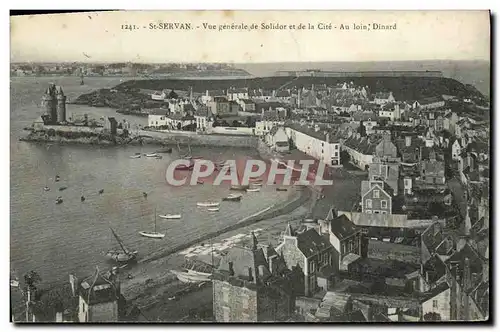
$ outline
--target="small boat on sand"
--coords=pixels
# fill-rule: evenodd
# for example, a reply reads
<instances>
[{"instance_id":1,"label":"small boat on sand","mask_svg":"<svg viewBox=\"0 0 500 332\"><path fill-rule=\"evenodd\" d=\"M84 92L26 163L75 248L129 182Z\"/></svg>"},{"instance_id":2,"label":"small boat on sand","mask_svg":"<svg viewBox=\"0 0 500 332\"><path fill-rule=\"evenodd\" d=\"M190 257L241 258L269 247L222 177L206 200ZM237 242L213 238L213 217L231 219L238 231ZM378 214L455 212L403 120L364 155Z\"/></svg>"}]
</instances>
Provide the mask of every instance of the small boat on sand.
<instances>
[{"instance_id":1,"label":"small boat on sand","mask_svg":"<svg viewBox=\"0 0 500 332\"><path fill-rule=\"evenodd\" d=\"M216 208L208 208L207 210L211 212L218 212L219 211L219 207L214 207Z\"/></svg>"},{"instance_id":2,"label":"small boat on sand","mask_svg":"<svg viewBox=\"0 0 500 332\"><path fill-rule=\"evenodd\" d=\"M198 179L197 184L203 184L205 183L201 180L199 180Z\"/></svg>"},{"instance_id":3,"label":"small boat on sand","mask_svg":"<svg viewBox=\"0 0 500 332\"><path fill-rule=\"evenodd\" d=\"M141 158L141 155L139 154L140 155L135 155L129 157L132 159L136 159Z\"/></svg>"},{"instance_id":4,"label":"small boat on sand","mask_svg":"<svg viewBox=\"0 0 500 332\"><path fill-rule=\"evenodd\" d=\"M57 175L56 174L55 181L56 182L58 182L60 179L61 178Z\"/></svg>"},{"instance_id":5,"label":"small boat on sand","mask_svg":"<svg viewBox=\"0 0 500 332\"><path fill-rule=\"evenodd\" d=\"M260 188L250 188L245 191L249 192L259 192L260 190Z\"/></svg>"},{"instance_id":6,"label":"small boat on sand","mask_svg":"<svg viewBox=\"0 0 500 332\"><path fill-rule=\"evenodd\" d=\"M60 204L64 202L63 201L62 197L57 197L55 202L56 204Z\"/></svg>"},{"instance_id":7,"label":"small boat on sand","mask_svg":"<svg viewBox=\"0 0 500 332\"><path fill-rule=\"evenodd\" d=\"M59 190L59 191L63 191L67 189L67 187L63 186L64 187L60 187Z\"/></svg>"},{"instance_id":8,"label":"small boat on sand","mask_svg":"<svg viewBox=\"0 0 500 332\"><path fill-rule=\"evenodd\" d=\"M250 187L247 185L232 185L230 189L230 190L239 191L244 191L248 189Z\"/></svg>"},{"instance_id":9,"label":"small boat on sand","mask_svg":"<svg viewBox=\"0 0 500 332\"><path fill-rule=\"evenodd\" d=\"M154 158L158 159L162 159L163 157L159 155Z\"/></svg>"},{"instance_id":10,"label":"small boat on sand","mask_svg":"<svg viewBox=\"0 0 500 332\"><path fill-rule=\"evenodd\" d=\"M42 189L45 191L50 191L50 188L47 186L46 186Z\"/></svg>"},{"instance_id":11,"label":"small boat on sand","mask_svg":"<svg viewBox=\"0 0 500 332\"><path fill-rule=\"evenodd\" d=\"M105 189L101 189L101 191L100 189L98 193L100 194L103 194L104 190Z\"/></svg>"},{"instance_id":12,"label":"small boat on sand","mask_svg":"<svg viewBox=\"0 0 500 332\"><path fill-rule=\"evenodd\" d=\"M160 156L156 153L150 153L145 155L147 157L156 157Z\"/></svg>"},{"instance_id":13,"label":"small boat on sand","mask_svg":"<svg viewBox=\"0 0 500 332\"><path fill-rule=\"evenodd\" d=\"M232 194L222 199L225 201L240 201L242 199L242 195L240 194Z\"/></svg>"},{"instance_id":14,"label":"small boat on sand","mask_svg":"<svg viewBox=\"0 0 500 332\"><path fill-rule=\"evenodd\" d=\"M198 202L197 205L199 207L217 207L221 204L217 202Z\"/></svg>"},{"instance_id":15,"label":"small boat on sand","mask_svg":"<svg viewBox=\"0 0 500 332\"><path fill-rule=\"evenodd\" d=\"M288 189L287 188L279 187L275 189L277 190L275 191L287 191Z\"/></svg>"},{"instance_id":16,"label":"small boat on sand","mask_svg":"<svg viewBox=\"0 0 500 332\"><path fill-rule=\"evenodd\" d=\"M85 201L85 197L83 196L81 196L81 202L84 202Z\"/></svg>"},{"instance_id":17,"label":"small boat on sand","mask_svg":"<svg viewBox=\"0 0 500 332\"><path fill-rule=\"evenodd\" d=\"M160 218L167 219L179 219L181 218L181 214L169 214L167 215L159 215Z\"/></svg>"}]
</instances>

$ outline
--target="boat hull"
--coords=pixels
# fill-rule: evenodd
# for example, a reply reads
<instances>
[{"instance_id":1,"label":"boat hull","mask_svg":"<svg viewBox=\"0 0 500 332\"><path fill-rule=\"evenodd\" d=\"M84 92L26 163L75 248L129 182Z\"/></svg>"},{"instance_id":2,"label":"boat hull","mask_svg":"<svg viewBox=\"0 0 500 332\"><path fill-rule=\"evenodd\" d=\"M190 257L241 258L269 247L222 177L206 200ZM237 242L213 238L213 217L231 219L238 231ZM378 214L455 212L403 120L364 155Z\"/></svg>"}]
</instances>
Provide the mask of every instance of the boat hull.
<instances>
[{"instance_id":1,"label":"boat hull","mask_svg":"<svg viewBox=\"0 0 500 332\"><path fill-rule=\"evenodd\" d=\"M165 219L180 219L181 217L181 215L159 215L160 218Z\"/></svg>"},{"instance_id":2,"label":"boat hull","mask_svg":"<svg viewBox=\"0 0 500 332\"><path fill-rule=\"evenodd\" d=\"M140 235L145 237L152 238L158 238L158 239L166 237L165 236L165 234L159 233L140 232L139 233Z\"/></svg>"},{"instance_id":3,"label":"boat hull","mask_svg":"<svg viewBox=\"0 0 500 332\"><path fill-rule=\"evenodd\" d=\"M205 281L209 281L211 280L210 275L202 274L197 273L183 272L172 270L170 271L175 274L179 281L183 282L184 283L197 283Z\"/></svg>"},{"instance_id":4,"label":"boat hull","mask_svg":"<svg viewBox=\"0 0 500 332\"><path fill-rule=\"evenodd\" d=\"M200 207L219 207L220 203L197 203L197 206Z\"/></svg>"}]
</instances>

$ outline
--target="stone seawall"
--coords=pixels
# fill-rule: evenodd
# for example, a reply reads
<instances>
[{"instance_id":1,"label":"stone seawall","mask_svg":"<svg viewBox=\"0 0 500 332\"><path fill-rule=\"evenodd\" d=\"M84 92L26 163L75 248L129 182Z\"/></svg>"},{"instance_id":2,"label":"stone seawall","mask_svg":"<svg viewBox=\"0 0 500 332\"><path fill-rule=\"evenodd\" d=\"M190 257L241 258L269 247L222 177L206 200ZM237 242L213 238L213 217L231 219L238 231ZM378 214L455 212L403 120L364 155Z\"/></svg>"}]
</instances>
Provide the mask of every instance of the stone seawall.
<instances>
[{"instance_id":1,"label":"stone seawall","mask_svg":"<svg viewBox=\"0 0 500 332\"><path fill-rule=\"evenodd\" d=\"M148 131L143 130L138 132L145 144L152 143L160 143L165 145L174 144L189 144L192 146L217 146L251 148L257 148L258 138L254 136L230 135L204 134L199 134L191 132L170 132Z\"/></svg>"}]
</instances>

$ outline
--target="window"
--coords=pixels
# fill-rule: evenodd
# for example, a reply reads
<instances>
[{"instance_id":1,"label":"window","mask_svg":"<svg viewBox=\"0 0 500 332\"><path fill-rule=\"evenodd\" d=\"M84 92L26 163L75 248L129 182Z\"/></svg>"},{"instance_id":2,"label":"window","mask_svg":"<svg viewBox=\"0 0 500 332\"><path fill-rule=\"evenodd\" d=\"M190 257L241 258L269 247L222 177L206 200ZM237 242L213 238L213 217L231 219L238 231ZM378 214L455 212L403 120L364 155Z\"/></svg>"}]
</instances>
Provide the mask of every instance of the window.
<instances>
[{"instance_id":1,"label":"window","mask_svg":"<svg viewBox=\"0 0 500 332\"><path fill-rule=\"evenodd\" d=\"M316 268L316 264L313 260L313 262L311 262L311 273L314 273Z\"/></svg>"},{"instance_id":2,"label":"window","mask_svg":"<svg viewBox=\"0 0 500 332\"><path fill-rule=\"evenodd\" d=\"M229 302L229 290L225 288L224 287L222 291L223 293L223 301L227 303Z\"/></svg>"},{"instance_id":3,"label":"window","mask_svg":"<svg viewBox=\"0 0 500 332\"><path fill-rule=\"evenodd\" d=\"M387 212L385 211L381 211L381 214L387 214Z\"/></svg>"},{"instance_id":4,"label":"window","mask_svg":"<svg viewBox=\"0 0 500 332\"><path fill-rule=\"evenodd\" d=\"M334 146L335 150L339 150L339 146L337 145Z\"/></svg>"},{"instance_id":5,"label":"window","mask_svg":"<svg viewBox=\"0 0 500 332\"><path fill-rule=\"evenodd\" d=\"M338 152L334 152L334 157L338 157Z\"/></svg>"},{"instance_id":6,"label":"window","mask_svg":"<svg viewBox=\"0 0 500 332\"><path fill-rule=\"evenodd\" d=\"M230 320L230 308L226 307L221 308L223 309L223 321L225 322L229 322Z\"/></svg>"},{"instance_id":7,"label":"window","mask_svg":"<svg viewBox=\"0 0 500 332\"><path fill-rule=\"evenodd\" d=\"M385 200L381 200L381 208L385 208L383 209L387 208L387 201Z\"/></svg>"},{"instance_id":8,"label":"window","mask_svg":"<svg viewBox=\"0 0 500 332\"><path fill-rule=\"evenodd\" d=\"M438 300L433 300L433 309L437 309L438 307Z\"/></svg>"},{"instance_id":9,"label":"window","mask_svg":"<svg viewBox=\"0 0 500 332\"><path fill-rule=\"evenodd\" d=\"M372 211L376 214L379 214L379 211L377 210Z\"/></svg>"},{"instance_id":10,"label":"window","mask_svg":"<svg viewBox=\"0 0 500 332\"><path fill-rule=\"evenodd\" d=\"M368 208L372 208L372 201L371 199L367 199L366 202L366 207Z\"/></svg>"},{"instance_id":11,"label":"window","mask_svg":"<svg viewBox=\"0 0 500 332\"><path fill-rule=\"evenodd\" d=\"M373 195L374 198L379 198L380 196L380 191L378 190L374 190Z\"/></svg>"}]
</instances>

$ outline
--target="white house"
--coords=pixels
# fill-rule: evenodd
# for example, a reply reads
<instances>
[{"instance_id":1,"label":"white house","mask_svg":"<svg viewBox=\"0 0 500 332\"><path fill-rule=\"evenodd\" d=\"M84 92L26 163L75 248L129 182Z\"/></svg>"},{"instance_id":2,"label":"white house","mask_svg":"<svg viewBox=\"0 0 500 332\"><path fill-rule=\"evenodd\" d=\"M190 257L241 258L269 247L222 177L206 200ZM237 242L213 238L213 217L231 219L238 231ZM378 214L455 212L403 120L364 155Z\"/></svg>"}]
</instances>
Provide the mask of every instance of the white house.
<instances>
[{"instance_id":1,"label":"white house","mask_svg":"<svg viewBox=\"0 0 500 332\"><path fill-rule=\"evenodd\" d=\"M229 101L237 101L241 99L248 99L249 97L248 88L232 88L227 90L227 97Z\"/></svg>"},{"instance_id":2,"label":"white house","mask_svg":"<svg viewBox=\"0 0 500 332\"><path fill-rule=\"evenodd\" d=\"M457 138L452 145L451 147L452 157L453 160L460 160L461 148L460 142Z\"/></svg>"},{"instance_id":3,"label":"white house","mask_svg":"<svg viewBox=\"0 0 500 332\"><path fill-rule=\"evenodd\" d=\"M152 100L162 101L166 99L167 97L168 92L165 90L161 91L155 91L151 96Z\"/></svg>"},{"instance_id":4,"label":"white house","mask_svg":"<svg viewBox=\"0 0 500 332\"><path fill-rule=\"evenodd\" d=\"M395 102L395 99L392 92L379 92L375 94L374 99L374 103L379 105L383 105L388 103Z\"/></svg>"},{"instance_id":5,"label":"white house","mask_svg":"<svg viewBox=\"0 0 500 332\"><path fill-rule=\"evenodd\" d=\"M450 321L451 307L450 305L451 301L451 292L450 288L446 282L443 282L441 285L433 289L425 294L421 301L421 308L422 318L425 320L426 315L434 313L434 314L438 314L441 321Z\"/></svg>"},{"instance_id":6,"label":"white house","mask_svg":"<svg viewBox=\"0 0 500 332\"><path fill-rule=\"evenodd\" d=\"M419 100L415 101L412 106L414 107L412 108L418 108L422 110L427 109L434 109L442 107L446 106L445 105L445 100L441 97L443 96L435 96L437 97L432 97Z\"/></svg>"},{"instance_id":7,"label":"white house","mask_svg":"<svg viewBox=\"0 0 500 332\"><path fill-rule=\"evenodd\" d=\"M154 109L149 112L148 119L148 126L151 127L157 127L166 126L167 124L167 118L168 110L164 109Z\"/></svg>"},{"instance_id":8,"label":"white house","mask_svg":"<svg viewBox=\"0 0 500 332\"><path fill-rule=\"evenodd\" d=\"M401 119L401 113L399 104L395 103L397 104L385 104L379 112L379 117L389 118L391 122L392 121L393 121Z\"/></svg>"},{"instance_id":9,"label":"white house","mask_svg":"<svg viewBox=\"0 0 500 332\"><path fill-rule=\"evenodd\" d=\"M372 142L366 137L361 137L359 133L352 136L345 140L342 146L343 150L347 152L350 158L350 162L354 165L363 170L367 170L370 164L372 164L375 153L375 148L380 141Z\"/></svg>"},{"instance_id":10,"label":"white house","mask_svg":"<svg viewBox=\"0 0 500 332\"><path fill-rule=\"evenodd\" d=\"M289 140L285 130L282 126L276 126L271 129L271 130L266 136L266 143L270 146L276 151L281 152L288 151L289 149Z\"/></svg>"},{"instance_id":11,"label":"white house","mask_svg":"<svg viewBox=\"0 0 500 332\"><path fill-rule=\"evenodd\" d=\"M294 143L297 149L330 166L337 167L341 167L340 156L340 142L336 139L331 139L329 133L321 130L317 127L313 129L303 126L293 125L286 128L288 135Z\"/></svg>"},{"instance_id":12,"label":"white house","mask_svg":"<svg viewBox=\"0 0 500 332\"><path fill-rule=\"evenodd\" d=\"M256 103L249 99L239 99L238 102L243 112L255 112L256 110Z\"/></svg>"},{"instance_id":13,"label":"white house","mask_svg":"<svg viewBox=\"0 0 500 332\"><path fill-rule=\"evenodd\" d=\"M206 91L205 95L201 96L201 102L206 105L208 103L213 101L215 97L226 97L226 93L222 90L206 90Z\"/></svg>"}]
</instances>

